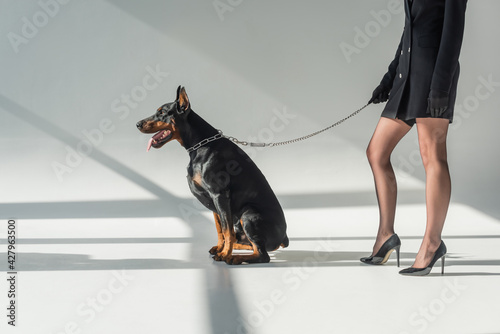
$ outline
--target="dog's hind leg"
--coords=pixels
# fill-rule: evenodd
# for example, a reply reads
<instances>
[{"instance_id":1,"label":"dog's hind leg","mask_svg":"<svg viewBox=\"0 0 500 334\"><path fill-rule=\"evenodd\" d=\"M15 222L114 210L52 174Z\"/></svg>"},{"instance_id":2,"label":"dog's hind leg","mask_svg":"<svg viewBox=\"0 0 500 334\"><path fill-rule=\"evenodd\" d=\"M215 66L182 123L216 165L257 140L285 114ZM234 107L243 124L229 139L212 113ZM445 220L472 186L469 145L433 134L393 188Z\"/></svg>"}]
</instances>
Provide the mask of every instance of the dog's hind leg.
<instances>
[{"instance_id":1,"label":"dog's hind leg","mask_svg":"<svg viewBox=\"0 0 500 334\"><path fill-rule=\"evenodd\" d=\"M253 254L247 254L237 255L233 254L226 258L226 263L235 265L240 264L244 262L251 263L266 263L270 262L270 258L265 248L259 246L255 244L252 244Z\"/></svg>"},{"instance_id":2,"label":"dog's hind leg","mask_svg":"<svg viewBox=\"0 0 500 334\"><path fill-rule=\"evenodd\" d=\"M253 250L253 245L251 244L245 244L235 243L233 246L233 250Z\"/></svg>"},{"instance_id":3,"label":"dog's hind leg","mask_svg":"<svg viewBox=\"0 0 500 334\"><path fill-rule=\"evenodd\" d=\"M287 235L285 233L285 236L280 246L283 248L285 248L289 246L289 240Z\"/></svg>"},{"instance_id":4,"label":"dog's hind leg","mask_svg":"<svg viewBox=\"0 0 500 334\"><path fill-rule=\"evenodd\" d=\"M236 236L236 241L234 245L233 246L233 250L253 250L253 246L252 244L245 233L242 226L243 223L241 219L234 223L235 232Z\"/></svg>"},{"instance_id":5,"label":"dog's hind leg","mask_svg":"<svg viewBox=\"0 0 500 334\"><path fill-rule=\"evenodd\" d=\"M266 231L262 228L265 224L260 214L252 208L248 208L242 216L241 219L241 223L244 232L252 246L253 254L243 254L233 255L229 258L226 259L226 263L231 264L240 264L244 262L251 263L267 263L271 261L266 249L266 237L267 239Z\"/></svg>"}]
</instances>

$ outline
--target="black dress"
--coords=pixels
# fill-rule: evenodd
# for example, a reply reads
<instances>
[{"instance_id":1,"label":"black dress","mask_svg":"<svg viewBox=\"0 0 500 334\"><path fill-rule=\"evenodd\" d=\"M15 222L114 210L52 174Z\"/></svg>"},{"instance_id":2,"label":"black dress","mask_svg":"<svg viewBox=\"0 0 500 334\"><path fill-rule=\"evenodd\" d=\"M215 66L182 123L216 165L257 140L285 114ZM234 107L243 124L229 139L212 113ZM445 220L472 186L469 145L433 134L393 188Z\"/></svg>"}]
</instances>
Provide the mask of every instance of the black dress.
<instances>
[{"instance_id":1,"label":"black dress","mask_svg":"<svg viewBox=\"0 0 500 334\"><path fill-rule=\"evenodd\" d=\"M449 119L452 123L460 67L458 62L464 33L467 0L405 0L405 28L396 55L382 81L383 85L391 90L388 102L382 114L383 117L396 118L406 121L413 121L417 118L431 117L428 105L429 90L435 90L449 93L449 107L441 118Z\"/></svg>"}]
</instances>

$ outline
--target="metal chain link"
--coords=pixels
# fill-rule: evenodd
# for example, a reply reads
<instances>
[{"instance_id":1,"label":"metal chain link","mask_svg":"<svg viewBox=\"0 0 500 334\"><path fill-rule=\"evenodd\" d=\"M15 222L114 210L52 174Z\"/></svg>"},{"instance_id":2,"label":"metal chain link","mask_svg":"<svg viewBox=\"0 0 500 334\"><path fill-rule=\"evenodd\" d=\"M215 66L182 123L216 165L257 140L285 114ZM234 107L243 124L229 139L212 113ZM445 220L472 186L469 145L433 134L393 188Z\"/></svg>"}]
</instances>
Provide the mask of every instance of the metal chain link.
<instances>
[{"instance_id":1,"label":"metal chain link","mask_svg":"<svg viewBox=\"0 0 500 334\"><path fill-rule=\"evenodd\" d=\"M285 141L278 142L272 143L255 143L251 142L241 141L233 137L223 135L224 137L236 143L245 146L251 145L249 146L254 147L270 147L281 146L290 144L305 140L324 132L341 124L350 118L356 115L367 107L371 103L368 103L362 107L346 117L327 127L321 130L315 132L308 135L293 139Z\"/></svg>"},{"instance_id":2,"label":"metal chain link","mask_svg":"<svg viewBox=\"0 0 500 334\"><path fill-rule=\"evenodd\" d=\"M341 124L350 118L356 115L367 107L371 103L368 103L348 116L325 128L310 134L290 140L278 142L270 143L257 143L253 142L241 141L234 137L224 135L222 131L218 130L218 134L211 137L203 140L187 150L189 153L196 150L205 145L218 139L225 138L235 143L243 146L260 147L271 147L287 145L308 139L326 131L337 126Z\"/></svg>"},{"instance_id":3,"label":"metal chain link","mask_svg":"<svg viewBox=\"0 0 500 334\"><path fill-rule=\"evenodd\" d=\"M205 139L193 146L188 149L187 150L188 153L192 152L209 143L224 137L222 131L219 130L217 134L211 137Z\"/></svg>"}]
</instances>

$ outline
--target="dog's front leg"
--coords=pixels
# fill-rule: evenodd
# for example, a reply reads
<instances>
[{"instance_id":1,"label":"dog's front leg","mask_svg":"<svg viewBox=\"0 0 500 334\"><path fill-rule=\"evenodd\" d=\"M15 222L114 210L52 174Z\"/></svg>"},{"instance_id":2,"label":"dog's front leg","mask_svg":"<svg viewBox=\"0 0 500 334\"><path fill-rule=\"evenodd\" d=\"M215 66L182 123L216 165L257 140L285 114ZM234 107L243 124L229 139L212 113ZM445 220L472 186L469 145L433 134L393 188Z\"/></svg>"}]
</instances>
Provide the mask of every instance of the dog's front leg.
<instances>
[{"instance_id":1,"label":"dog's front leg","mask_svg":"<svg viewBox=\"0 0 500 334\"><path fill-rule=\"evenodd\" d=\"M216 246L212 247L209 251L210 254L215 255L221 252L222 252L224 244L224 237L222 232L221 219L218 214L215 212L213 213L217 232L218 237L218 241Z\"/></svg>"},{"instance_id":2,"label":"dog's front leg","mask_svg":"<svg viewBox=\"0 0 500 334\"><path fill-rule=\"evenodd\" d=\"M238 263L234 263L232 253L234 243L236 239L234 230L233 221L230 204L230 195L229 191L224 191L220 194L219 194L213 198L213 201L217 210L220 221L222 236L224 240L224 245L221 251L215 254L213 258L217 261L224 261L229 264L240 264Z\"/></svg>"}]
</instances>

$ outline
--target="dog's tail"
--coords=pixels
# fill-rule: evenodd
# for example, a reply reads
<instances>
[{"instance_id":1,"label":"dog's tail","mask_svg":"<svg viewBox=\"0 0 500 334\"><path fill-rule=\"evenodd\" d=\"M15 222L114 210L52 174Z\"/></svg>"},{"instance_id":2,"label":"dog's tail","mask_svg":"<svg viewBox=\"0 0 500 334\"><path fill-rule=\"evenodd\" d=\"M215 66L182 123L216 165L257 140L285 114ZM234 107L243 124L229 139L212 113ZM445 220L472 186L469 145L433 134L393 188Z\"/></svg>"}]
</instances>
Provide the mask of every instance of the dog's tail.
<instances>
[{"instance_id":1,"label":"dog's tail","mask_svg":"<svg viewBox=\"0 0 500 334\"><path fill-rule=\"evenodd\" d=\"M284 248L288 247L289 245L289 240L286 234L285 235L285 236L281 244L281 247Z\"/></svg>"}]
</instances>

